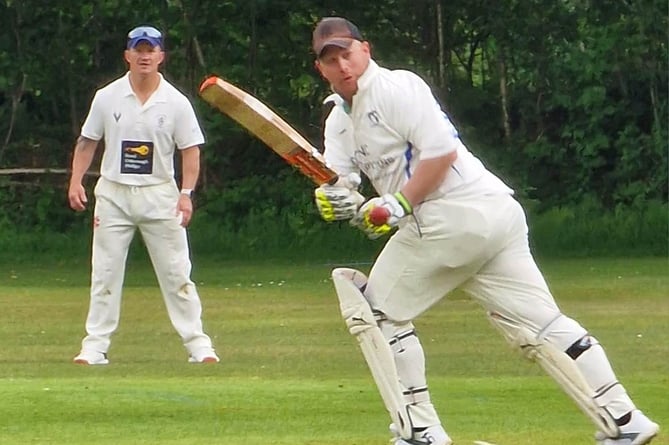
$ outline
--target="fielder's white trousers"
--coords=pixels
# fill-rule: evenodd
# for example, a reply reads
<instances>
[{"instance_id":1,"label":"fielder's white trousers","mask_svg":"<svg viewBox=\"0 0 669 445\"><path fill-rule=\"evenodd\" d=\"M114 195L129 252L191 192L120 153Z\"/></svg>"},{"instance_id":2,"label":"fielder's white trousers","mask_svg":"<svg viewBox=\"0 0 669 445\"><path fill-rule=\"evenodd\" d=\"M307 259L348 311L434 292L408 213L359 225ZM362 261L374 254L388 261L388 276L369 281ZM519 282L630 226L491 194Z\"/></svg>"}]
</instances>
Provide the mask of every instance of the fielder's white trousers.
<instances>
[{"instance_id":1,"label":"fielder's white trousers","mask_svg":"<svg viewBox=\"0 0 669 445\"><path fill-rule=\"evenodd\" d=\"M107 353L111 335L118 328L126 261L130 244L137 228L139 229L150 256L170 319L189 353L196 355L198 351L212 350L211 340L203 331L201 316L201 304L195 285L190 279L191 267L186 230L179 225L180 219L176 214L176 204L180 194L174 182L159 185L139 187L123 185L101 178L95 188L95 200L90 305L86 323L87 336L82 340L82 351Z\"/></svg>"}]
</instances>

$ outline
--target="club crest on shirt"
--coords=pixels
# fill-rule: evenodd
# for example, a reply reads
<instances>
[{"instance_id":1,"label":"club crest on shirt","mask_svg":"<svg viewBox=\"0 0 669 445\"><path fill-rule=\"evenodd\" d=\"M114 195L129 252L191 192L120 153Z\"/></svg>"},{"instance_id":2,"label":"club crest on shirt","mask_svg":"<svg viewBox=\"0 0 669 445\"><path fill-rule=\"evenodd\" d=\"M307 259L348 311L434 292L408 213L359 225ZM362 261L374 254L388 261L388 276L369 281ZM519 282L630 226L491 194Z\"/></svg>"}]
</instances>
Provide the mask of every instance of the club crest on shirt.
<instances>
[{"instance_id":1,"label":"club crest on shirt","mask_svg":"<svg viewBox=\"0 0 669 445\"><path fill-rule=\"evenodd\" d=\"M156 119L156 125L158 129L162 129L164 127L167 117L166 115L162 114L160 115L158 115Z\"/></svg>"},{"instance_id":2,"label":"club crest on shirt","mask_svg":"<svg viewBox=\"0 0 669 445\"><path fill-rule=\"evenodd\" d=\"M374 110L367 113L367 116L369 120L372 127L378 126L381 120L378 111Z\"/></svg>"}]
</instances>

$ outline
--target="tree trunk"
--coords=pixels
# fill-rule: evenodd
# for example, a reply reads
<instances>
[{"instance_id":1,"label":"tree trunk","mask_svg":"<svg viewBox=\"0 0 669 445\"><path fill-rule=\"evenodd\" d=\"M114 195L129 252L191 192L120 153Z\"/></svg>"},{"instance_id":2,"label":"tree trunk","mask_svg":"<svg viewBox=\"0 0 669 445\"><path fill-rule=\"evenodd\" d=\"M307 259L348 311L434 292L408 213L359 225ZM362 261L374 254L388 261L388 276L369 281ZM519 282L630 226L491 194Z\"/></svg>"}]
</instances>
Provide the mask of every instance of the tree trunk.
<instances>
[{"instance_id":1,"label":"tree trunk","mask_svg":"<svg viewBox=\"0 0 669 445\"><path fill-rule=\"evenodd\" d=\"M18 110L19 105L24 93L27 77L28 76L23 72L21 82L14 92L11 97L11 111L10 118L6 135L3 144L2 148L0 148L0 165L2 162L2 160L11 140L12 135L14 126L16 122L16 118Z\"/></svg>"},{"instance_id":2,"label":"tree trunk","mask_svg":"<svg viewBox=\"0 0 669 445\"><path fill-rule=\"evenodd\" d=\"M441 0L435 0L436 12L436 25L438 48L438 77L439 89L443 91L445 88L445 54L443 30L443 15L441 3Z\"/></svg>"},{"instance_id":3,"label":"tree trunk","mask_svg":"<svg viewBox=\"0 0 669 445\"><path fill-rule=\"evenodd\" d=\"M508 144L511 140L511 128L508 107L508 95L506 71L506 65L504 51L500 50L498 54L499 88L500 89L501 107L505 140Z\"/></svg>"},{"instance_id":4,"label":"tree trunk","mask_svg":"<svg viewBox=\"0 0 669 445\"><path fill-rule=\"evenodd\" d=\"M658 100L658 96L656 82L654 76L651 81L651 84L649 88L650 97L653 113L654 120L653 127L655 131L659 131L661 129L662 125L658 108L659 107Z\"/></svg>"}]
</instances>

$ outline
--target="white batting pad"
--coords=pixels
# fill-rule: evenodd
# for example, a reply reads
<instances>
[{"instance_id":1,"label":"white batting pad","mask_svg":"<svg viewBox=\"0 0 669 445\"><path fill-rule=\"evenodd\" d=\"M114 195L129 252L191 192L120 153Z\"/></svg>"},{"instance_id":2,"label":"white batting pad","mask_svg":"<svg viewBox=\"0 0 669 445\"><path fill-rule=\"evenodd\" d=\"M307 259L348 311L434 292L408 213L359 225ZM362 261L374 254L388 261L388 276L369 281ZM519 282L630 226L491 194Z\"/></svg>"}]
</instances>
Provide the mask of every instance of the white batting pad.
<instances>
[{"instance_id":1,"label":"white batting pad","mask_svg":"<svg viewBox=\"0 0 669 445\"><path fill-rule=\"evenodd\" d=\"M410 439L412 435L412 425L405 406L394 359L392 352L385 338L378 327L370 306L360 289L367 282L364 274L354 269L338 268L332 271L333 282L339 299L341 312L350 333L356 337L385 405L402 438Z\"/></svg>"},{"instance_id":2,"label":"white batting pad","mask_svg":"<svg viewBox=\"0 0 669 445\"><path fill-rule=\"evenodd\" d=\"M594 400L595 392L586 381L582 373L573 360L564 352L560 350L550 343L538 338L528 329L505 317L500 314L491 312L487 316L494 326L499 329L508 341L515 347L519 348L525 357L538 363L576 403L583 413L587 415L599 429L611 437L616 437L619 433L619 429L614 420L605 408L598 405Z\"/></svg>"}]
</instances>

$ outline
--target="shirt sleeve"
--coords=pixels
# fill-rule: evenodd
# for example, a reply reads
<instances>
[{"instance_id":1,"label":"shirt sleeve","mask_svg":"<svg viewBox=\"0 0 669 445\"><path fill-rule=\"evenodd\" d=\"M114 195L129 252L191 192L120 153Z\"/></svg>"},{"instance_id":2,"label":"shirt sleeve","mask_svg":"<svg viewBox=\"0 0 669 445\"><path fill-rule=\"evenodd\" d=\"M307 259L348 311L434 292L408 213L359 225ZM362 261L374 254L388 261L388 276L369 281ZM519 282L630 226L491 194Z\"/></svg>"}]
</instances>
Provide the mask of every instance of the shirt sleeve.
<instances>
[{"instance_id":1,"label":"shirt sleeve","mask_svg":"<svg viewBox=\"0 0 669 445\"><path fill-rule=\"evenodd\" d=\"M205 138L192 105L184 95L182 98L182 103L178 108L180 111L176 122L174 139L177 148L181 150L194 146L199 146L205 143Z\"/></svg>"},{"instance_id":2,"label":"shirt sleeve","mask_svg":"<svg viewBox=\"0 0 669 445\"><path fill-rule=\"evenodd\" d=\"M387 96L386 105L388 109L388 117L390 126L415 147L421 154L421 159L428 159L443 156L457 150L462 144L457 131L437 101L429 87L419 76L407 71L400 71L398 75L399 88L393 88Z\"/></svg>"},{"instance_id":3,"label":"shirt sleeve","mask_svg":"<svg viewBox=\"0 0 669 445\"><path fill-rule=\"evenodd\" d=\"M345 176L351 173L359 173L359 169L353 162L353 158L356 145L353 136L353 131L350 119L340 105L335 105L324 124L324 156L326 160L326 164L340 176Z\"/></svg>"},{"instance_id":4,"label":"shirt sleeve","mask_svg":"<svg viewBox=\"0 0 669 445\"><path fill-rule=\"evenodd\" d=\"M104 116L101 104L100 92L98 91L94 96L87 116L81 130L81 136L96 141L101 140L104 134Z\"/></svg>"}]
</instances>

